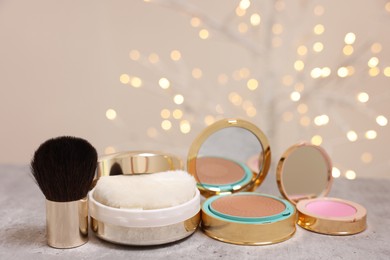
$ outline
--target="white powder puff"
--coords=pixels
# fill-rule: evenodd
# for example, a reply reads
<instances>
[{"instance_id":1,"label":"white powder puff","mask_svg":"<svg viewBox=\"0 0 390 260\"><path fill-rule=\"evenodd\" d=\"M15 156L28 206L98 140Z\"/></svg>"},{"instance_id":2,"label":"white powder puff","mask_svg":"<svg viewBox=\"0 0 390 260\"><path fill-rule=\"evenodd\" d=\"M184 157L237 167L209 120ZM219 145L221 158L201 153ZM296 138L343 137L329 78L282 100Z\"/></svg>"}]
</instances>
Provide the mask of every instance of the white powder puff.
<instances>
[{"instance_id":1,"label":"white powder puff","mask_svg":"<svg viewBox=\"0 0 390 260\"><path fill-rule=\"evenodd\" d=\"M196 181L190 174L185 171L169 171L151 174L133 175L102 176L98 181L93 195L95 200L107 206L119 208L138 209L157 209L166 208L182 204L190 200L194 197L196 189Z\"/></svg>"}]
</instances>

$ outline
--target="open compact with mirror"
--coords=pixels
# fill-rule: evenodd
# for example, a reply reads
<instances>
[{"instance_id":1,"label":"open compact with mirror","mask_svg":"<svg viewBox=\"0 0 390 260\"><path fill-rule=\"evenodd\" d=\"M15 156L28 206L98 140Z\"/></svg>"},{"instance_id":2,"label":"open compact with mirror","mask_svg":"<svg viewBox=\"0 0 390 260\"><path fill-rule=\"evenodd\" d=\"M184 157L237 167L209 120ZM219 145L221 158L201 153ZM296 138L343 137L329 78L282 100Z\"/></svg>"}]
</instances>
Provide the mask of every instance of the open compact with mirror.
<instances>
[{"instance_id":1,"label":"open compact with mirror","mask_svg":"<svg viewBox=\"0 0 390 260\"><path fill-rule=\"evenodd\" d=\"M362 206L354 202L335 198L330 198L326 197L330 190L332 183L332 167L330 159L325 150L320 147L305 143L301 143L291 147L284 153L277 166L277 183L280 191L284 198L296 205L298 217L297 224L305 229L319 233L331 235L349 235L361 232L366 229L366 209Z\"/></svg>"},{"instance_id":2,"label":"open compact with mirror","mask_svg":"<svg viewBox=\"0 0 390 260\"><path fill-rule=\"evenodd\" d=\"M254 125L247 121L236 119L225 119L214 123L205 129L194 141L189 151L187 165L188 172L196 178L198 188L203 196L207 198L202 205L202 216L201 227L205 234L220 241L236 244L249 245L262 245L280 242L289 238L294 234L296 217L294 206L286 200L269 195L252 192L262 183L268 172L270 166L271 154L269 143L263 132ZM248 166L248 160L255 161L253 168ZM257 160L252 158L252 154L258 154Z\"/></svg>"}]
</instances>

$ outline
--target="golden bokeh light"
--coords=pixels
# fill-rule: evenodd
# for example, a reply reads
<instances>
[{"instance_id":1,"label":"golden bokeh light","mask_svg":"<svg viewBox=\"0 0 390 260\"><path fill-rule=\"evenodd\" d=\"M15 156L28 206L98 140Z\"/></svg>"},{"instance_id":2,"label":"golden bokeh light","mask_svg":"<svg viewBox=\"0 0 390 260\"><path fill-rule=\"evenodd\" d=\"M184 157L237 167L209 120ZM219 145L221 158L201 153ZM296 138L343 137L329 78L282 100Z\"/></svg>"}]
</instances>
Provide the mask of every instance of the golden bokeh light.
<instances>
[{"instance_id":1,"label":"golden bokeh light","mask_svg":"<svg viewBox=\"0 0 390 260\"><path fill-rule=\"evenodd\" d=\"M342 78L344 78L348 76L349 72L347 68L348 67L340 67L337 71L338 76Z\"/></svg>"},{"instance_id":2,"label":"golden bokeh light","mask_svg":"<svg viewBox=\"0 0 390 260\"><path fill-rule=\"evenodd\" d=\"M313 79L314 79L318 78L322 76L322 69L317 67L313 69L312 69L310 74Z\"/></svg>"},{"instance_id":3,"label":"golden bokeh light","mask_svg":"<svg viewBox=\"0 0 390 260\"><path fill-rule=\"evenodd\" d=\"M388 124L388 120L385 116L381 115L380 115L376 117L376 123L380 126L386 126Z\"/></svg>"},{"instance_id":4,"label":"golden bokeh light","mask_svg":"<svg viewBox=\"0 0 390 260\"><path fill-rule=\"evenodd\" d=\"M377 132L374 130L368 130L367 132L366 130L365 136L367 139L372 140L376 138L377 136Z\"/></svg>"},{"instance_id":5,"label":"golden bokeh light","mask_svg":"<svg viewBox=\"0 0 390 260\"><path fill-rule=\"evenodd\" d=\"M159 81L159 86L163 89L168 89L170 86L170 81L166 78L160 78Z\"/></svg>"},{"instance_id":6,"label":"golden bokeh light","mask_svg":"<svg viewBox=\"0 0 390 260\"><path fill-rule=\"evenodd\" d=\"M169 118L171 114L169 110L167 109L162 109L160 113L160 114L163 119L167 119Z\"/></svg>"},{"instance_id":7,"label":"golden bokeh light","mask_svg":"<svg viewBox=\"0 0 390 260\"><path fill-rule=\"evenodd\" d=\"M172 50L170 54L171 59L174 61L179 61L181 58L181 52L178 50Z\"/></svg>"},{"instance_id":8,"label":"golden bokeh light","mask_svg":"<svg viewBox=\"0 0 390 260\"><path fill-rule=\"evenodd\" d=\"M244 79L249 77L250 75L250 70L248 68L244 67L239 70L240 77Z\"/></svg>"},{"instance_id":9,"label":"golden bokeh light","mask_svg":"<svg viewBox=\"0 0 390 260\"><path fill-rule=\"evenodd\" d=\"M372 162L373 158L372 154L368 152L364 152L361 156L361 160L362 162L367 164Z\"/></svg>"},{"instance_id":10,"label":"golden bokeh light","mask_svg":"<svg viewBox=\"0 0 390 260\"><path fill-rule=\"evenodd\" d=\"M351 142L355 142L358 138L358 136L356 132L351 130L352 131L348 131L346 135L348 140Z\"/></svg>"},{"instance_id":11,"label":"golden bokeh light","mask_svg":"<svg viewBox=\"0 0 390 260\"><path fill-rule=\"evenodd\" d=\"M238 31L241 33L245 33L247 32L249 28L247 24L242 22L242 24L241 22L238 26Z\"/></svg>"},{"instance_id":12,"label":"golden bokeh light","mask_svg":"<svg viewBox=\"0 0 390 260\"><path fill-rule=\"evenodd\" d=\"M239 8L243 10L245 10L249 8L251 4L250 0L241 0L239 4Z\"/></svg>"},{"instance_id":13,"label":"golden bokeh light","mask_svg":"<svg viewBox=\"0 0 390 260\"><path fill-rule=\"evenodd\" d=\"M351 45L345 45L343 49L343 54L347 56L349 56L353 54L354 50L353 46Z\"/></svg>"},{"instance_id":14,"label":"golden bokeh light","mask_svg":"<svg viewBox=\"0 0 390 260\"><path fill-rule=\"evenodd\" d=\"M382 45L379 43L374 43L372 44L370 49L372 53L376 54L381 52L382 50Z\"/></svg>"},{"instance_id":15,"label":"golden bokeh light","mask_svg":"<svg viewBox=\"0 0 390 260\"><path fill-rule=\"evenodd\" d=\"M205 29L203 29L199 31L199 37L204 40L209 38L209 31Z\"/></svg>"},{"instance_id":16,"label":"golden bokeh light","mask_svg":"<svg viewBox=\"0 0 390 260\"><path fill-rule=\"evenodd\" d=\"M157 56L159 55L155 53L151 53L148 58L149 62L153 64L155 64L159 62L160 60L159 56Z\"/></svg>"},{"instance_id":17,"label":"golden bokeh light","mask_svg":"<svg viewBox=\"0 0 390 260\"><path fill-rule=\"evenodd\" d=\"M357 99L358 101L362 103L364 103L368 102L369 98L369 95L365 92L360 92L359 94L358 92Z\"/></svg>"},{"instance_id":18,"label":"golden bokeh light","mask_svg":"<svg viewBox=\"0 0 390 260\"><path fill-rule=\"evenodd\" d=\"M252 91L257 89L259 84L257 80L252 78L253 79L249 79L247 82L247 87L249 90L253 90Z\"/></svg>"},{"instance_id":19,"label":"golden bokeh light","mask_svg":"<svg viewBox=\"0 0 390 260\"><path fill-rule=\"evenodd\" d=\"M369 74L371 77L375 77L379 75L380 73L380 69L378 67L374 67L369 69Z\"/></svg>"},{"instance_id":20,"label":"golden bokeh light","mask_svg":"<svg viewBox=\"0 0 390 260\"><path fill-rule=\"evenodd\" d=\"M311 143L314 145L318 146L322 144L323 140L321 136L319 135L314 135L311 139Z\"/></svg>"},{"instance_id":21,"label":"golden bokeh light","mask_svg":"<svg viewBox=\"0 0 390 260\"><path fill-rule=\"evenodd\" d=\"M225 85L227 84L229 79L227 75L223 73L221 74L219 74L217 80L220 85Z\"/></svg>"},{"instance_id":22,"label":"golden bokeh light","mask_svg":"<svg viewBox=\"0 0 390 260\"><path fill-rule=\"evenodd\" d=\"M323 6L322 5L319 5L315 6L314 10L314 14L317 16L322 16L324 14L325 10Z\"/></svg>"},{"instance_id":23,"label":"golden bokeh light","mask_svg":"<svg viewBox=\"0 0 390 260\"><path fill-rule=\"evenodd\" d=\"M350 180L356 179L356 172L352 170L347 170L345 173L345 177Z\"/></svg>"},{"instance_id":24,"label":"golden bokeh light","mask_svg":"<svg viewBox=\"0 0 390 260\"><path fill-rule=\"evenodd\" d=\"M379 59L376 57L371 57L368 62L369 63L367 63L370 68L372 68L376 67L379 63Z\"/></svg>"},{"instance_id":25,"label":"golden bokeh light","mask_svg":"<svg viewBox=\"0 0 390 260\"><path fill-rule=\"evenodd\" d=\"M338 168L334 167L332 167L332 177L335 178L339 178L341 176L341 172Z\"/></svg>"},{"instance_id":26,"label":"golden bokeh light","mask_svg":"<svg viewBox=\"0 0 390 260\"><path fill-rule=\"evenodd\" d=\"M283 30L283 26L281 24L275 23L277 24L273 24L272 29L273 34L278 35L282 34Z\"/></svg>"},{"instance_id":27,"label":"golden bokeh light","mask_svg":"<svg viewBox=\"0 0 390 260\"><path fill-rule=\"evenodd\" d=\"M385 67L383 71L384 76L389 77L390 77L390 67Z\"/></svg>"},{"instance_id":28,"label":"golden bokeh light","mask_svg":"<svg viewBox=\"0 0 390 260\"><path fill-rule=\"evenodd\" d=\"M311 121L310 117L306 116L302 116L300 119L299 123L303 126L306 127L310 126Z\"/></svg>"},{"instance_id":29,"label":"golden bokeh light","mask_svg":"<svg viewBox=\"0 0 390 260\"><path fill-rule=\"evenodd\" d=\"M299 101L301 97L301 94L299 92L295 91L290 94L290 99L295 102Z\"/></svg>"},{"instance_id":30,"label":"golden bokeh light","mask_svg":"<svg viewBox=\"0 0 390 260\"><path fill-rule=\"evenodd\" d=\"M319 42L315 42L313 45L313 51L318 52L319 52L323 51L324 47L323 43Z\"/></svg>"},{"instance_id":31,"label":"golden bokeh light","mask_svg":"<svg viewBox=\"0 0 390 260\"><path fill-rule=\"evenodd\" d=\"M180 131L184 134L186 134L190 132L191 130L191 126L188 120L182 120L180 123Z\"/></svg>"},{"instance_id":32,"label":"golden bokeh light","mask_svg":"<svg viewBox=\"0 0 390 260\"><path fill-rule=\"evenodd\" d=\"M294 69L297 71L302 71L304 69L304 65L305 65L303 61L301 60L296 60L294 63Z\"/></svg>"},{"instance_id":33,"label":"golden bokeh light","mask_svg":"<svg viewBox=\"0 0 390 260\"><path fill-rule=\"evenodd\" d=\"M123 84L128 84L130 81L130 76L127 74L121 74L120 77L120 82Z\"/></svg>"},{"instance_id":34,"label":"golden bokeh light","mask_svg":"<svg viewBox=\"0 0 390 260\"><path fill-rule=\"evenodd\" d=\"M110 109L106 110L106 118L110 120L115 120L117 116L117 112L113 109Z\"/></svg>"},{"instance_id":35,"label":"golden bokeh light","mask_svg":"<svg viewBox=\"0 0 390 260\"><path fill-rule=\"evenodd\" d=\"M325 27L321 24L317 24L313 29L313 30L316 35L320 35L324 33L325 29Z\"/></svg>"},{"instance_id":36,"label":"golden bokeh light","mask_svg":"<svg viewBox=\"0 0 390 260\"><path fill-rule=\"evenodd\" d=\"M328 116L324 114L325 115L316 116L314 119L314 124L318 126L320 126L327 125L329 122L329 118Z\"/></svg>"},{"instance_id":37,"label":"golden bokeh light","mask_svg":"<svg viewBox=\"0 0 390 260\"><path fill-rule=\"evenodd\" d=\"M138 88L142 86L143 83L141 78L137 77L131 77L130 82L131 86L135 87L133 88Z\"/></svg>"},{"instance_id":38,"label":"golden bokeh light","mask_svg":"<svg viewBox=\"0 0 390 260\"><path fill-rule=\"evenodd\" d=\"M172 117L176 119L180 119L183 117L183 113L182 110L178 109L175 109L172 114L174 116Z\"/></svg>"},{"instance_id":39,"label":"golden bokeh light","mask_svg":"<svg viewBox=\"0 0 390 260\"><path fill-rule=\"evenodd\" d=\"M180 94L178 94L174 96L173 100L175 104L179 105L183 103L184 101L184 97Z\"/></svg>"},{"instance_id":40,"label":"golden bokeh light","mask_svg":"<svg viewBox=\"0 0 390 260\"><path fill-rule=\"evenodd\" d=\"M162 129L166 131L170 130L172 126L172 123L168 120L163 120L161 124Z\"/></svg>"},{"instance_id":41,"label":"golden bokeh light","mask_svg":"<svg viewBox=\"0 0 390 260\"><path fill-rule=\"evenodd\" d=\"M191 73L193 78L198 79L200 79L202 77L203 73L201 69L199 68L195 68L191 71L193 72Z\"/></svg>"},{"instance_id":42,"label":"golden bokeh light","mask_svg":"<svg viewBox=\"0 0 390 260\"><path fill-rule=\"evenodd\" d=\"M345 44L347 44L351 45L355 43L356 39L356 35L354 33L350 32L346 34L344 40Z\"/></svg>"},{"instance_id":43,"label":"golden bokeh light","mask_svg":"<svg viewBox=\"0 0 390 260\"><path fill-rule=\"evenodd\" d=\"M297 110L299 114L303 114L307 113L308 109L308 106L304 103L302 103L297 106Z\"/></svg>"},{"instance_id":44,"label":"golden bokeh light","mask_svg":"<svg viewBox=\"0 0 390 260\"><path fill-rule=\"evenodd\" d=\"M255 13L251 15L250 18L250 22L252 26L258 26L260 24L261 20L261 18L259 14L257 13Z\"/></svg>"},{"instance_id":45,"label":"golden bokeh light","mask_svg":"<svg viewBox=\"0 0 390 260\"><path fill-rule=\"evenodd\" d=\"M129 55L130 59L134 61L138 61L140 58L140 52L137 50L131 50L129 53Z\"/></svg>"},{"instance_id":46,"label":"golden bokeh light","mask_svg":"<svg viewBox=\"0 0 390 260\"><path fill-rule=\"evenodd\" d=\"M297 50L297 54L301 56L303 56L307 54L307 50L308 51L306 46L302 45L298 47Z\"/></svg>"},{"instance_id":47,"label":"golden bokeh light","mask_svg":"<svg viewBox=\"0 0 390 260\"><path fill-rule=\"evenodd\" d=\"M213 124L215 122L215 118L211 115L207 115L206 117L205 115L204 122L207 126Z\"/></svg>"},{"instance_id":48,"label":"golden bokeh light","mask_svg":"<svg viewBox=\"0 0 390 260\"><path fill-rule=\"evenodd\" d=\"M192 17L190 21L191 26L195 28L199 27L201 24L201 20L197 17Z\"/></svg>"}]
</instances>

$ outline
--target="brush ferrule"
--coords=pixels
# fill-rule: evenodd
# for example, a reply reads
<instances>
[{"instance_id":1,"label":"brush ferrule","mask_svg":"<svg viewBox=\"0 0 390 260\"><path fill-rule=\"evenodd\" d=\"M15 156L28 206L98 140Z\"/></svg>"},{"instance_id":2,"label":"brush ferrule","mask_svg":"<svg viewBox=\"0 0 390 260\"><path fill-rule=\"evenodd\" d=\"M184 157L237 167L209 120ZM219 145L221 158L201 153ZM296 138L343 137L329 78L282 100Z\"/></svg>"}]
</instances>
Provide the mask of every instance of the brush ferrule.
<instances>
[{"instance_id":1,"label":"brush ferrule","mask_svg":"<svg viewBox=\"0 0 390 260\"><path fill-rule=\"evenodd\" d=\"M88 241L88 207L87 198L81 200L66 202L57 202L46 200L46 224L48 245L55 248L71 248L80 246L84 244Z\"/></svg>"}]
</instances>

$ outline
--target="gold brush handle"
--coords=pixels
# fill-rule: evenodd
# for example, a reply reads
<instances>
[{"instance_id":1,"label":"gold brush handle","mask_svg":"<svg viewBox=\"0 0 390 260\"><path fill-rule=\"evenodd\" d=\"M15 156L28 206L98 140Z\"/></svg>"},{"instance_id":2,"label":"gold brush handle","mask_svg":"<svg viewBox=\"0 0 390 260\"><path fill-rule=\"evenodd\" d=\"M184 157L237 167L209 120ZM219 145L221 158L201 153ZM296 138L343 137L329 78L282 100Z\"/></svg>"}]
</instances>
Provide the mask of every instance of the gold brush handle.
<instances>
[{"instance_id":1,"label":"gold brush handle","mask_svg":"<svg viewBox=\"0 0 390 260\"><path fill-rule=\"evenodd\" d=\"M80 246L84 244L88 241L88 209L87 198L76 201L66 202L55 202L46 200L46 219L47 237L48 245L55 248L71 248Z\"/></svg>"}]
</instances>

